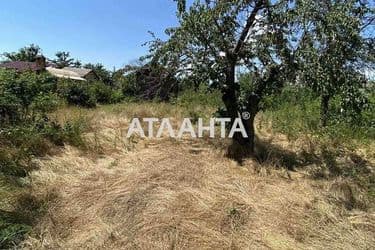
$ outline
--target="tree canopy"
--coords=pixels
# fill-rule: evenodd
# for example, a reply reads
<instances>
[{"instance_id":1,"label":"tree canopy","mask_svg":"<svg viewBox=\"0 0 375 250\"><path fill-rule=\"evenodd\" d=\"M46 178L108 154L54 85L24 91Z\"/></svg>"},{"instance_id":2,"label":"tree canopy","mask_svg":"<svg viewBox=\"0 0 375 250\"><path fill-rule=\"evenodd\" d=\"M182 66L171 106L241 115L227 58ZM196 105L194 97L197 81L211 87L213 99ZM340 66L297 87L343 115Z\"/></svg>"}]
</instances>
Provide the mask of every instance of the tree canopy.
<instances>
[{"instance_id":1,"label":"tree canopy","mask_svg":"<svg viewBox=\"0 0 375 250\"><path fill-rule=\"evenodd\" d=\"M71 58L70 53L71 52L60 51L55 54L56 57L57 58L51 61L56 65L57 68L61 68L73 66L75 63L75 62L74 58Z\"/></svg>"},{"instance_id":2,"label":"tree canopy","mask_svg":"<svg viewBox=\"0 0 375 250\"><path fill-rule=\"evenodd\" d=\"M358 90L362 87L366 81L364 73L362 69L374 63L374 58L371 58L371 48L370 43L373 38L368 38L364 37L363 32L374 20L368 18L373 10L363 1L354 0L344 1L337 0L333 1L320 1L304 0L296 2L296 21L299 25L300 39L302 41L303 47L299 54L300 75L305 84L313 89L322 98L321 109L321 113L322 125L325 126L328 121L329 102L334 95L340 94L342 98L342 105L344 110L356 109L354 113L360 114L360 106L366 103Z\"/></svg>"},{"instance_id":3,"label":"tree canopy","mask_svg":"<svg viewBox=\"0 0 375 250\"><path fill-rule=\"evenodd\" d=\"M40 56L42 52L41 48L37 45L33 44L24 47L20 49L16 52L7 52L3 53L3 55L7 61L21 61L34 62L38 56Z\"/></svg>"},{"instance_id":4,"label":"tree canopy","mask_svg":"<svg viewBox=\"0 0 375 250\"><path fill-rule=\"evenodd\" d=\"M154 58L158 58L165 65L173 66L186 76L200 76L200 81L209 81L212 85L222 90L226 114L233 120L243 112L250 112L252 118L243 121L250 138L242 138L240 134L234 139L243 145L248 145L253 152L254 130L253 124L255 116L259 110L259 103L264 95L281 87L283 83L282 79L291 72L289 68L294 62L294 52L287 39L290 29L288 21L290 8L289 1L262 1L237 0L239 1L195 1L189 8L185 8L186 1L179 1L179 27L168 29L167 34L171 35L167 43L159 43L158 49L154 49ZM236 69L241 67L245 68L254 75L253 81L241 87L236 79Z\"/></svg>"},{"instance_id":5,"label":"tree canopy","mask_svg":"<svg viewBox=\"0 0 375 250\"><path fill-rule=\"evenodd\" d=\"M175 0L177 3L179 26L165 30L170 39L164 42L157 38L150 44L151 60L159 62L180 77L181 81L208 82L211 87L219 88L223 95L224 108L225 114L233 120L244 112L250 112L250 119L243 121L250 138L235 137L235 141L254 150L254 119L260 108L260 103L265 96L278 91L286 84L303 84L315 90L322 99L322 126L326 123L330 98L338 93L345 95L342 100L354 107L356 103L366 103L363 99L355 95L365 79L361 73L361 66L373 64L373 44L373 34L366 38L363 34L363 30L374 22L372 15L374 10L370 8L368 2L361 0L325 0L321 1L305 0L296 1L292 0L245 0L223 1L215 0L195 1L188 6L186 0ZM239 68L251 75L246 82L239 83L236 78Z\"/></svg>"}]
</instances>

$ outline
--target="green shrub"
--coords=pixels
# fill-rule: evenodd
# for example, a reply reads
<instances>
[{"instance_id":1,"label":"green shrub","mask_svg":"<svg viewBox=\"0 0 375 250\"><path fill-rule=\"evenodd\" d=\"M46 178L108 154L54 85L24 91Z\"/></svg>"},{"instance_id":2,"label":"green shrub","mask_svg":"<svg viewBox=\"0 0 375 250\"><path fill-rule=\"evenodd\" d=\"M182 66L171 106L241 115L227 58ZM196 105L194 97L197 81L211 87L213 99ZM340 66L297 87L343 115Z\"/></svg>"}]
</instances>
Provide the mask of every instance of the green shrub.
<instances>
[{"instance_id":1,"label":"green shrub","mask_svg":"<svg viewBox=\"0 0 375 250\"><path fill-rule=\"evenodd\" d=\"M52 121L48 117L48 113L57 109L61 100L58 97L58 93L66 94L67 99L73 102L87 106L93 106L96 102L88 87L76 85L72 83L59 88L59 93L57 88L56 79L47 74L37 74L29 72L19 74L13 71L5 70L0 70L0 199L4 199L2 193L5 193L5 197L9 196L9 205L13 206L16 196L23 192L24 187L18 186L18 181L20 177L26 177L30 171L38 167L32 162L33 157L43 156L51 152L55 145L62 146L66 143L76 146L84 147L84 141L81 135L84 128L84 124L81 120L60 125ZM0 206L0 249L13 247L21 241L23 237L30 229L29 225L17 220L20 214L9 215L8 217L3 217L3 212ZM21 190L19 191L9 192L5 189L16 186ZM24 216L28 218L33 218L32 214ZM36 210L31 207L30 211ZM4 203L8 209L8 204Z\"/></svg>"},{"instance_id":2,"label":"green shrub","mask_svg":"<svg viewBox=\"0 0 375 250\"><path fill-rule=\"evenodd\" d=\"M328 137L332 140L343 142L355 139L365 143L375 139L375 128L374 123L375 119L374 114L374 103L371 98L367 109L363 110L357 117L355 122L345 115L348 113L342 112L341 101L339 95L332 99L329 112L330 116L328 127L322 128L320 125L320 98L314 96L310 90L306 88L288 87L278 95L272 95L266 98L262 104L266 121L271 121L274 128L278 131L286 134L291 138L297 138L302 134L310 134L324 136Z\"/></svg>"},{"instance_id":3,"label":"green shrub","mask_svg":"<svg viewBox=\"0 0 375 250\"><path fill-rule=\"evenodd\" d=\"M81 120L73 121L61 125L46 118L42 118L28 125L24 124L8 127L0 130L0 173L11 176L25 176L33 167L30 163L31 159L36 156L43 156L51 152L53 145L60 146L64 146L64 143L79 147L84 147L85 143L82 134L85 127L85 122Z\"/></svg>"},{"instance_id":4,"label":"green shrub","mask_svg":"<svg viewBox=\"0 0 375 250\"><path fill-rule=\"evenodd\" d=\"M55 78L46 73L38 74L31 72L26 72L21 74L14 71L0 69L0 114L1 116L0 121L2 124L7 123L13 123L22 120L33 119L34 113L30 112L32 108L33 103L37 113L41 111L39 110L42 106L47 105L46 101L51 100L51 96L56 90L57 83ZM50 101L48 104L49 107L53 106ZM43 101L40 106L36 104ZM42 109L48 108L46 106Z\"/></svg>"},{"instance_id":5,"label":"green shrub","mask_svg":"<svg viewBox=\"0 0 375 250\"><path fill-rule=\"evenodd\" d=\"M111 95L111 99L110 103L114 103L113 104L122 102L125 98L121 90L116 90L112 91Z\"/></svg>"},{"instance_id":6,"label":"green shrub","mask_svg":"<svg viewBox=\"0 0 375 250\"><path fill-rule=\"evenodd\" d=\"M31 104L31 109L32 111L37 113L46 114L54 111L58 108L60 101L56 94L49 93L47 94L43 94L36 96Z\"/></svg>"},{"instance_id":7,"label":"green shrub","mask_svg":"<svg viewBox=\"0 0 375 250\"><path fill-rule=\"evenodd\" d=\"M175 103L181 106L186 107L198 106L211 107L215 108L222 105L221 93L217 90L211 90L207 85L203 84L201 84L197 90L193 88L190 88L185 90L179 95L175 101Z\"/></svg>"},{"instance_id":8,"label":"green shrub","mask_svg":"<svg viewBox=\"0 0 375 250\"><path fill-rule=\"evenodd\" d=\"M24 157L39 156L43 156L50 151L50 145L47 144L43 134L39 132L38 128L36 128L34 124L27 125L23 124L6 128L1 131L0 140L4 144L9 147L17 149L16 157L21 160Z\"/></svg>"},{"instance_id":9,"label":"green shrub","mask_svg":"<svg viewBox=\"0 0 375 250\"><path fill-rule=\"evenodd\" d=\"M81 120L77 120L79 121L70 122L66 122L68 123L64 124L62 132L64 137L64 141L69 144L78 147L83 147L85 146L85 142L82 136L83 131L85 128L85 123Z\"/></svg>"},{"instance_id":10,"label":"green shrub","mask_svg":"<svg viewBox=\"0 0 375 250\"><path fill-rule=\"evenodd\" d=\"M21 165L17 164L15 157L16 159L16 157L9 152L10 151L4 148L0 148L0 173L5 174L3 175L10 176L25 177L27 173L27 171Z\"/></svg>"},{"instance_id":11,"label":"green shrub","mask_svg":"<svg viewBox=\"0 0 375 250\"><path fill-rule=\"evenodd\" d=\"M95 94L92 90L88 85L87 83L76 83L71 81L63 87L60 91L68 103L68 104L80 106L90 108L92 108L96 106L96 99Z\"/></svg>"},{"instance_id":12,"label":"green shrub","mask_svg":"<svg viewBox=\"0 0 375 250\"><path fill-rule=\"evenodd\" d=\"M222 106L221 93L217 90L210 90L208 86L201 84L198 89L192 88L185 89L175 100L171 101L182 107L185 112L187 117L191 118L193 122L197 122L199 118L211 118L214 112L218 107ZM207 112L209 108L213 112Z\"/></svg>"},{"instance_id":13,"label":"green shrub","mask_svg":"<svg viewBox=\"0 0 375 250\"><path fill-rule=\"evenodd\" d=\"M1 70L0 73L0 95L3 96L11 95L17 98L22 106L23 110L27 110L33 101L37 96L54 92L56 89L56 79L47 74L38 74L30 72L26 72L21 74L8 70Z\"/></svg>"},{"instance_id":14,"label":"green shrub","mask_svg":"<svg viewBox=\"0 0 375 250\"><path fill-rule=\"evenodd\" d=\"M41 134L45 138L46 138L54 144L58 146L62 146L66 143L70 145L79 147L83 147L85 144L82 134L84 130L86 125L83 120L80 119L76 121L69 121L62 125L53 121L51 122L47 122L43 123L43 122L39 125L37 133Z\"/></svg>"},{"instance_id":15,"label":"green shrub","mask_svg":"<svg viewBox=\"0 0 375 250\"><path fill-rule=\"evenodd\" d=\"M140 85L139 87L136 80L136 76L134 73L120 78L118 83L121 87L122 92L124 96L129 97L134 97L140 95Z\"/></svg>"},{"instance_id":16,"label":"green shrub","mask_svg":"<svg viewBox=\"0 0 375 250\"><path fill-rule=\"evenodd\" d=\"M96 99L98 103L103 104L107 104L111 103L112 89L110 86L108 86L101 82L93 82L88 84L90 84L90 86L91 90L95 96Z\"/></svg>"},{"instance_id":17,"label":"green shrub","mask_svg":"<svg viewBox=\"0 0 375 250\"><path fill-rule=\"evenodd\" d=\"M11 94L5 93L3 93L0 97L0 124L11 123L13 123L20 120L21 112L21 104L19 99L15 96Z\"/></svg>"}]
</instances>

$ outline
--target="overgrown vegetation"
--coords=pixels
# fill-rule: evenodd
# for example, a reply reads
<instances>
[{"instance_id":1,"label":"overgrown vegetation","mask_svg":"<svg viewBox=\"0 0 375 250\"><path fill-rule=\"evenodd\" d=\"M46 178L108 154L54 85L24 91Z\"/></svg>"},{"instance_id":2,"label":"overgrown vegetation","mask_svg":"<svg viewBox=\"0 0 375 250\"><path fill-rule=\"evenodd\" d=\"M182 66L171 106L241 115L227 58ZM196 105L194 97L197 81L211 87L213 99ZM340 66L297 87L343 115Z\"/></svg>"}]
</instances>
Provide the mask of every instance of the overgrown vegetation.
<instances>
[{"instance_id":1,"label":"overgrown vegetation","mask_svg":"<svg viewBox=\"0 0 375 250\"><path fill-rule=\"evenodd\" d=\"M321 125L326 126L331 97L342 94L346 109L355 110L357 114L367 103L360 90L368 81L361 70L374 64L373 56L366 56L373 52L373 36L364 34L373 21L371 17L373 10L370 5L359 0L347 1L267 1L263 0L243 1L195 1L191 4L183 0L178 0L178 15L179 25L165 31L170 37L164 42L157 38L150 45L150 54L153 62L158 62L177 75L184 75L182 82L187 79L208 82L223 93L222 98L224 105L223 113L234 121L242 112L250 113L250 119L242 121L249 137L244 138L239 134L234 135L234 141L250 153L254 153L255 137L254 125L255 117L260 110L260 104L266 96L280 91L289 84L300 85L312 89L316 94L321 96ZM244 85L235 80L237 68L242 68L251 76Z\"/></svg>"},{"instance_id":2,"label":"overgrown vegetation","mask_svg":"<svg viewBox=\"0 0 375 250\"><path fill-rule=\"evenodd\" d=\"M231 145L211 139L210 143L226 147L229 156L242 167L249 158L256 173L271 171L269 167L286 172L286 182L292 180L290 172L301 169L307 180L332 182L321 203L345 211L373 209L375 198L374 152L375 130L375 91L373 79L364 73L367 68L374 69L374 36L365 31L374 23L374 9L365 1L358 0L342 1L315 1L311 0L291 1L242 0L230 1L196 1L189 5L185 0L176 0L178 4L178 27L167 29L168 41L162 41L153 36L154 40L148 43L151 52L137 64L112 72L108 71L102 64L83 64L71 57L69 52L59 51L52 62L59 68L72 67L92 69L100 80L80 82L68 79L58 79L41 70L36 73L0 69L0 248L9 248L21 242L24 235L33 227L35 220L46 211L47 203L53 196L38 198L28 194L31 189L30 174L39 167L35 159L54 154L68 144L80 149L88 149L103 156L106 148L120 153L116 157L126 157L124 152L133 148L138 139L124 142L124 118L155 116L189 117L196 122L200 118L210 118L215 115L234 119L247 112L250 117L241 117L248 136L237 133ZM248 184L247 173L236 174L239 179L243 178L243 182L226 190L228 197L242 199L242 203L215 201L215 196L201 204L213 203L210 212L202 209L206 215L226 204L225 217L220 222L220 233L232 230L230 236L247 223L251 211L249 201L231 193L238 188L254 192ZM88 133L96 148L87 147L83 134L88 126L83 119L72 119L62 123L51 114L63 107L68 110L75 106L94 113L97 106L119 103L128 100L124 105L110 105L98 110L106 114L112 112L120 117L112 118L105 127L99 121L97 125L106 135L99 139L97 133ZM220 163L212 166L201 157L200 165L195 165L195 155L192 168L199 174L202 170L201 165L207 167L216 180L203 179L207 171L197 177L179 170L170 175L173 185L167 180L164 188L177 187L181 181L190 187L209 185L207 189L216 196L225 188L221 181L233 182L231 171L225 170L228 179L220 178ZM144 174L145 193L155 191L149 184L162 179L167 171L175 171L168 161L174 157L173 147L184 142L168 141L169 150L158 149L165 158L159 159L155 156L149 158L164 164L156 164L162 173ZM133 182L125 208L139 217L138 206L148 207L142 192L136 189L140 182L129 178L141 168L122 178ZM35 44L13 53L4 53L6 60L34 62L41 54L41 49ZM314 213L309 219L333 220L325 212L314 206L316 197L304 204L298 203L301 214ZM191 155L200 154L203 146L197 143L191 147L182 147L175 164L185 164ZM275 145L260 133L267 133L268 137L287 136ZM217 157L216 153L204 157L213 157L212 161L225 161L228 166L235 163ZM182 212L195 199L201 199L198 194L202 189L183 205ZM113 195L120 204L123 197L116 196L125 187ZM309 194L322 195L310 186ZM114 169L118 163L117 158L109 166ZM304 198L304 190L299 192L298 199ZM241 154L232 153L237 145ZM123 183L115 179L112 187ZM305 236L292 238L303 242ZM305 222L306 216L299 220ZM102 191L107 193L107 186Z\"/></svg>"},{"instance_id":3,"label":"overgrown vegetation","mask_svg":"<svg viewBox=\"0 0 375 250\"><path fill-rule=\"evenodd\" d=\"M85 123L81 120L71 120L62 124L50 117L50 113L65 105L74 105L86 108L93 108L98 104L108 104L121 102L124 97L121 89L110 85L109 73L100 65L90 65L86 67L89 67L100 72L100 79L106 79L99 81L79 82L67 79L58 79L45 72L36 73L31 71L17 72L12 70L0 69L0 178L7 180L0 185L0 194L4 192L4 202L14 195L3 190L19 185L17 180L27 178L29 173L38 167L33 162L34 158L52 154L59 147L69 144L83 149L86 145L81 133L85 130ZM0 216L0 247L11 246L13 242L17 242L30 227L30 223L23 224L19 221L15 222L11 215L18 216L16 212L1 210L8 206L16 206L17 202L14 198L10 201L0 205L1 213L9 212L10 215L4 218ZM36 44L21 49L17 52L4 54L8 60L22 60L30 62L35 61L36 57L40 55L41 50ZM78 62L70 58L68 52L61 52L57 54L58 59L54 61L60 68L70 66L77 66ZM27 186L20 189L27 190Z\"/></svg>"},{"instance_id":4,"label":"overgrown vegetation","mask_svg":"<svg viewBox=\"0 0 375 250\"><path fill-rule=\"evenodd\" d=\"M320 119L321 111L320 103L321 98L312 91L306 88L296 87L287 87L280 94L268 96L262 104L262 108L267 111L264 114L268 122L272 122L273 127L279 132L286 134L292 139L296 139L302 134L306 134L323 136L327 136L330 140L334 140L340 142L352 143L357 140L360 144L366 144L372 142L375 138L375 126L374 122L375 100L374 91L370 89L364 91L369 98L368 104L362 111L356 114L355 119L352 115L352 112L343 110L340 96L333 96L329 112L328 122L325 127L321 127Z\"/></svg>"},{"instance_id":5,"label":"overgrown vegetation","mask_svg":"<svg viewBox=\"0 0 375 250\"><path fill-rule=\"evenodd\" d=\"M73 121L61 124L51 119L48 114L54 111L61 105L62 99L58 92L58 80L45 73L39 74L28 72L22 73L18 73L8 70L0 70L0 177L1 181L0 186L0 195L2 198L0 205L0 244L1 248L8 247L21 239L23 234L31 227L28 220L20 219L18 213L8 207L18 207L18 198L23 192L27 193L28 187L22 184L23 180L27 180L29 172L39 167L33 163L33 158L43 156L53 153L54 149L67 143L75 146L84 147L84 141L82 137L82 133L85 125L80 121ZM6 191L8 189L15 189L24 190L13 194Z\"/></svg>"}]
</instances>

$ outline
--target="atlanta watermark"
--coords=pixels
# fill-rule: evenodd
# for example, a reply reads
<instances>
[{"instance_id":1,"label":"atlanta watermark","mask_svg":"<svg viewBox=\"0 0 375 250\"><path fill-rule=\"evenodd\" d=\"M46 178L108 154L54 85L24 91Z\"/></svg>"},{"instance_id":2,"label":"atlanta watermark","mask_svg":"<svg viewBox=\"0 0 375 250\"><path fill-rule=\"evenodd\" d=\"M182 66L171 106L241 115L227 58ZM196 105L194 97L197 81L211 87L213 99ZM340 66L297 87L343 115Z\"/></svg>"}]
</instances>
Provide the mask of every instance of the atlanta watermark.
<instances>
[{"instance_id":1,"label":"atlanta watermark","mask_svg":"<svg viewBox=\"0 0 375 250\"><path fill-rule=\"evenodd\" d=\"M192 138L203 138L205 133L208 133L210 138L214 138L218 136L222 138L232 138L237 133L241 133L243 138L249 138L242 120L249 120L251 115L247 112L243 112L242 118L237 118L233 121L229 118L212 118L205 124L203 118L199 118L195 129L194 125L190 118L185 118L177 129L173 128L170 118L145 118L141 119L137 118L132 119L127 134L127 138L137 135L143 138L159 138L167 136L171 138L175 138L179 139L185 136L189 136ZM142 126L141 121L146 124L147 130L148 131L147 136ZM228 134L227 132L227 125L232 125ZM221 127L219 131L214 128L217 126Z\"/></svg>"}]
</instances>

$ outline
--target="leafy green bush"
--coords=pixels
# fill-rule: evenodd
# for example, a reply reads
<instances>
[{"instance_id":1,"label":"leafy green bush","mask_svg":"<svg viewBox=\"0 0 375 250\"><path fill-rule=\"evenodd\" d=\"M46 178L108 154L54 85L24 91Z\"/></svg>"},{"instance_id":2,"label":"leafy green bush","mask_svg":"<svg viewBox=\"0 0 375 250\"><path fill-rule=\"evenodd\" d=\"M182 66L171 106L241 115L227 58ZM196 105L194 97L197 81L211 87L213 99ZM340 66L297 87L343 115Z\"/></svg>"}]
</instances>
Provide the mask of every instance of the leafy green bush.
<instances>
[{"instance_id":1,"label":"leafy green bush","mask_svg":"<svg viewBox=\"0 0 375 250\"><path fill-rule=\"evenodd\" d=\"M13 123L19 120L20 119L21 111L21 104L19 99L15 96L11 94L5 93L4 94L0 96L0 124L9 123Z\"/></svg>"},{"instance_id":2,"label":"leafy green bush","mask_svg":"<svg viewBox=\"0 0 375 250\"><path fill-rule=\"evenodd\" d=\"M197 90L193 88L189 88L183 91L177 98L174 102L179 105L185 107L202 106L211 107L215 108L222 105L221 94L218 90L211 90L207 85L203 84L201 84Z\"/></svg>"},{"instance_id":3,"label":"leafy green bush","mask_svg":"<svg viewBox=\"0 0 375 250\"><path fill-rule=\"evenodd\" d=\"M82 135L85 125L84 121L80 120L64 123L66 124L61 125L45 118L28 125L24 124L11 126L0 130L0 173L8 175L23 176L33 168L29 164L31 158L37 156L43 156L47 154L51 151L53 145L62 146L66 143L78 147L84 147L85 144Z\"/></svg>"},{"instance_id":4,"label":"leafy green bush","mask_svg":"<svg viewBox=\"0 0 375 250\"><path fill-rule=\"evenodd\" d=\"M111 94L111 100L110 102L114 104L114 103L118 103L122 102L125 98L121 90L113 90Z\"/></svg>"},{"instance_id":5,"label":"leafy green bush","mask_svg":"<svg viewBox=\"0 0 375 250\"><path fill-rule=\"evenodd\" d=\"M57 110L58 107L60 103L60 101L57 95L55 94L49 93L47 94L43 94L36 96L31 104L31 109L32 111L37 113L46 114L54 111Z\"/></svg>"},{"instance_id":6,"label":"leafy green bush","mask_svg":"<svg viewBox=\"0 0 375 250\"><path fill-rule=\"evenodd\" d=\"M0 69L0 76L0 172L7 175L24 176L32 167L30 163L31 158L37 156L42 156L50 152L52 143L61 147L65 143L69 143L80 147L84 144L81 135L83 128L82 120L76 123L68 123L60 126L48 118L48 113L57 109L60 102L58 95L57 80L47 73L38 74L31 72L18 73L14 71ZM78 103L87 106L91 106L95 105L95 99L91 93L92 92L87 86L74 83L70 81L60 89L67 96L69 101Z\"/></svg>"},{"instance_id":7,"label":"leafy green bush","mask_svg":"<svg viewBox=\"0 0 375 250\"><path fill-rule=\"evenodd\" d=\"M66 80L60 80L58 90L59 95L66 100L68 104L73 105L89 108L95 107L97 103L104 104L118 103L124 99L123 94L121 90L115 89L99 81L93 82L73 82L75 81L64 79Z\"/></svg>"},{"instance_id":8,"label":"leafy green bush","mask_svg":"<svg viewBox=\"0 0 375 250\"><path fill-rule=\"evenodd\" d=\"M217 90L212 90L204 84L201 84L198 89L193 88L188 88L181 93L176 99L171 101L182 107L186 111L185 115L192 119L192 121L197 122L199 118L211 118L212 114L216 108L222 106L221 93ZM207 112L208 108L212 110L212 112Z\"/></svg>"},{"instance_id":9,"label":"leafy green bush","mask_svg":"<svg viewBox=\"0 0 375 250\"><path fill-rule=\"evenodd\" d=\"M75 105L90 108L92 108L96 106L96 99L94 91L91 89L87 83L77 83L72 81L66 80L61 83L59 87L59 92L62 97L71 105Z\"/></svg>"},{"instance_id":10,"label":"leafy green bush","mask_svg":"<svg viewBox=\"0 0 375 250\"><path fill-rule=\"evenodd\" d=\"M44 123L42 121L38 127L36 132L42 135L54 144L58 146L64 146L65 143L75 146L80 147L84 146L84 141L82 137L82 133L85 128L85 123L80 119L76 121L70 121L62 125L53 121L52 122Z\"/></svg>"},{"instance_id":11,"label":"leafy green bush","mask_svg":"<svg viewBox=\"0 0 375 250\"><path fill-rule=\"evenodd\" d=\"M0 83L2 95L4 94L8 95L12 95L18 98L24 109L27 109L33 101L35 97L44 94L53 93L56 89L56 79L46 73L44 74L38 74L31 72L27 72L20 74L16 72L8 70L0 70Z\"/></svg>"},{"instance_id":12,"label":"leafy green bush","mask_svg":"<svg viewBox=\"0 0 375 250\"><path fill-rule=\"evenodd\" d=\"M27 72L21 74L13 71L0 69L0 197L3 190L16 186L21 189L17 184L20 177L26 177L30 171L36 167L32 160L35 157L42 156L51 153L54 145L62 146L66 143L80 147L84 146L84 141L81 135L85 124L81 120L67 123L62 125L52 121L48 118L48 113L57 109L60 102L57 89L57 80L53 77L46 73L38 74ZM0 249L11 247L21 241L24 234L30 230L30 226L20 221L16 220L19 216L17 213L6 218L2 216L3 210L1 210L3 204L0 204ZM92 96L89 88L71 83L64 88L59 88L71 100L87 106L95 105L96 101ZM7 196L11 196L12 206L16 196L24 191L23 190ZM34 217L26 215L28 219Z\"/></svg>"},{"instance_id":13,"label":"leafy green bush","mask_svg":"<svg viewBox=\"0 0 375 250\"><path fill-rule=\"evenodd\" d=\"M15 122L20 119L25 119L32 118L31 105L41 101L44 96L49 96L56 91L56 79L46 73L38 74L31 72L26 72L21 74L14 71L0 69L0 113L1 115L0 122Z\"/></svg>"},{"instance_id":14,"label":"leafy green bush","mask_svg":"<svg viewBox=\"0 0 375 250\"><path fill-rule=\"evenodd\" d=\"M139 96L141 91L141 89L139 85L137 84L136 75L133 73L132 73L120 78L118 83L121 87L122 92L124 96L128 97L132 97Z\"/></svg>"},{"instance_id":15,"label":"leafy green bush","mask_svg":"<svg viewBox=\"0 0 375 250\"><path fill-rule=\"evenodd\" d=\"M101 82L93 82L88 84L90 84L90 86L91 90L95 96L96 99L98 103L103 104L107 104L111 103L112 89L110 86L108 86Z\"/></svg>"},{"instance_id":16,"label":"leafy green bush","mask_svg":"<svg viewBox=\"0 0 375 250\"><path fill-rule=\"evenodd\" d=\"M343 112L341 104L341 99L338 95L332 100L329 115L329 119L330 123L324 129L320 125L320 98L315 96L308 88L286 87L283 92L278 95L272 95L266 98L262 105L266 121L272 121L272 125L276 130L286 134L292 138L296 138L305 133L309 133L318 135L327 136L332 139L343 142L349 140L356 139L365 142L375 139L375 126L374 122L375 98L369 98L369 102L367 108L361 112L356 114L356 120L353 122L351 113Z\"/></svg>"},{"instance_id":17,"label":"leafy green bush","mask_svg":"<svg viewBox=\"0 0 375 250\"><path fill-rule=\"evenodd\" d=\"M15 160L15 156L11 154L8 149L2 148L0 148L0 173L1 173L7 176L14 176L23 177L27 175L26 171L23 166L20 166Z\"/></svg>"},{"instance_id":18,"label":"leafy green bush","mask_svg":"<svg viewBox=\"0 0 375 250\"><path fill-rule=\"evenodd\" d=\"M82 120L78 120L76 121L66 122L62 128L62 131L64 142L77 147L84 147L85 143L83 137L82 138L82 133L85 128L85 124Z\"/></svg>"}]
</instances>

